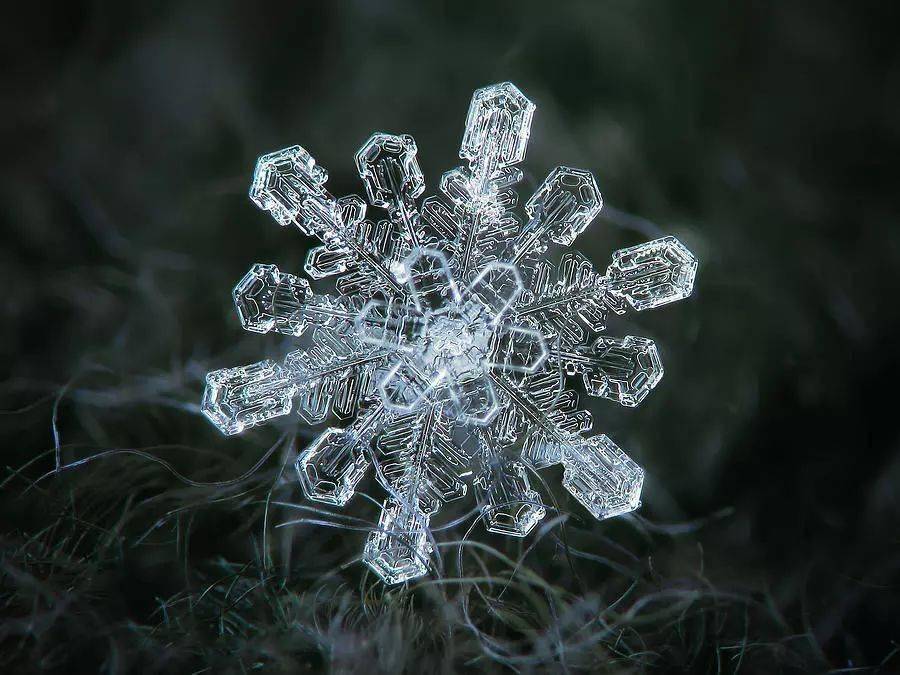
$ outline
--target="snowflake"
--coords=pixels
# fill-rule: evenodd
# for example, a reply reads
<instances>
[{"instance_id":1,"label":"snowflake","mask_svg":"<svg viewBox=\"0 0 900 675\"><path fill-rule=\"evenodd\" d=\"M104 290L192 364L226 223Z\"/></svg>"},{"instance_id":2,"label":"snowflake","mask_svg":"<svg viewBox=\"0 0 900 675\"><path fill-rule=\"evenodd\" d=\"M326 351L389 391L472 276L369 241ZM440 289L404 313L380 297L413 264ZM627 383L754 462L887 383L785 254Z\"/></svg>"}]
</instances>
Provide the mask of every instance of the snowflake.
<instances>
[{"instance_id":1,"label":"snowflake","mask_svg":"<svg viewBox=\"0 0 900 675\"><path fill-rule=\"evenodd\" d=\"M697 264L691 253L672 236L615 252L604 276L577 252L567 252L554 262L547 248L571 245L600 211L603 200L590 172L562 166L554 169L525 205L525 224L512 213L535 105L509 82L476 90L470 106L459 156L468 164L443 174L439 195L418 202L425 186L411 136L375 133L356 154L356 162L370 205L386 210L386 220L367 219L366 204L357 195L335 198L325 188L327 173L298 145L259 157L250 191L251 199L283 225L292 225L324 242L309 252L304 269L313 280L336 276L336 295L315 294L306 280L265 264L255 264L233 290L242 327L261 334L272 331L301 338L302 346L279 363L270 360L208 373L202 410L224 434L234 434L294 410L306 424L319 424L332 417L350 424L325 429L295 460L300 483L308 499L338 506L346 504L371 464L386 493L378 526L365 543L363 561L389 584L425 575L433 548L427 525L443 503L462 498L472 484L488 531L525 537L546 514L539 495L530 487L528 471L562 463L564 487L599 520L637 509L644 471L605 435L589 436L591 414L577 409L577 394L565 387L566 376L581 375L588 394L635 407L664 374L654 342L642 337L597 337L610 313L654 308L690 295Z\"/></svg>"}]
</instances>

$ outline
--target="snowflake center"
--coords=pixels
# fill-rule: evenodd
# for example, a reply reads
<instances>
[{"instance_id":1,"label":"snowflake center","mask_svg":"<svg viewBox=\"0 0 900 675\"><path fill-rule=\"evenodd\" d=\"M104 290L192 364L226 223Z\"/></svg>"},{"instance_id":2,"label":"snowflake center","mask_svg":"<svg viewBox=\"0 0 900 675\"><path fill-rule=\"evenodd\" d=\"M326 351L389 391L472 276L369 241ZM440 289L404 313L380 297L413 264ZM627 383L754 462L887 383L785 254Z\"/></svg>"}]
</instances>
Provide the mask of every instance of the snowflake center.
<instances>
[{"instance_id":1,"label":"snowflake center","mask_svg":"<svg viewBox=\"0 0 900 675\"><path fill-rule=\"evenodd\" d=\"M460 356L469 348L473 346L472 336L461 322L453 321L443 321L429 336L431 349L444 356Z\"/></svg>"},{"instance_id":2,"label":"snowflake center","mask_svg":"<svg viewBox=\"0 0 900 675\"><path fill-rule=\"evenodd\" d=\"M434 370L446 369L455 377L474 368L480 368L481 361L488 355L490 331L483 321L467 319L454 308L447 312L429 315L422 337L422 349L421 356L424 363Z\"/></svg>"}]
</instances>

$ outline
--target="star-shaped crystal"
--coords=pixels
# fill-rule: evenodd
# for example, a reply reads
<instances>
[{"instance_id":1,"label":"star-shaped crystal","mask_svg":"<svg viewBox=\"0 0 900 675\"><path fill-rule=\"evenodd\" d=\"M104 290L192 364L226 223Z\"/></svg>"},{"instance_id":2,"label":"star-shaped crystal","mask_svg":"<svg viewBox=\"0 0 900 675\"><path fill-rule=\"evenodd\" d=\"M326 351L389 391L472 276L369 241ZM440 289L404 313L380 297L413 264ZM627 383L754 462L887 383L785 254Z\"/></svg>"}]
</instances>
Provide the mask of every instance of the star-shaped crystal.
<instances>
[{"instance_id":1,"label":"star-shaped crystal","mask_svg":"<svg viewBox=\"0 0 900 675\"><path fill-rule=\"evenodd\" d=\"M327 173L299 145L261 156L250 189L251 199L283 226L292 225L323 242L309 252L304 269L314 281L335 277L336 295L316 294L308 281L269 265L255 264L233 290L241 325L259 334L274 331L306 341L280 363L271 360L209 372L202 410L221 431L231 435L293 411L307 424L318 425L332 417L346 424L326 428L297 456L296 469L304 493L312 500L343 507L370 467L387 494L377 528L368 537L362 560L386 582L397 583L426 574L433 551L428 526L442 504L463 497L473 485L488 531L525 537L546 514L539 495L530 486L529 473L560 462L564 466L563 486L599 520L638 508L644 471L603 434L589 437L591 414L578 409L576 393L565 387L567 376L581 376L587 393L628 406L640 404L664 373L655 343L645 337L601 337L608 316L654 308L689 296L698 262L674 236L617 251L604 275L577 251L557 255L554 248L570 246L600 212L603 198L589 171L562 166L553 169L525 205L525 220L512 212L535 106L511 83L500 83L474 92L459 155L467 164L448 171L440 180L441 195L418 200L426 188L412 137L377 132L361 148L355 159L370 205L384 210L385 219L368 219L366 203L355 195L335 199L326 189Z\"/></svg>"}]
</instances>

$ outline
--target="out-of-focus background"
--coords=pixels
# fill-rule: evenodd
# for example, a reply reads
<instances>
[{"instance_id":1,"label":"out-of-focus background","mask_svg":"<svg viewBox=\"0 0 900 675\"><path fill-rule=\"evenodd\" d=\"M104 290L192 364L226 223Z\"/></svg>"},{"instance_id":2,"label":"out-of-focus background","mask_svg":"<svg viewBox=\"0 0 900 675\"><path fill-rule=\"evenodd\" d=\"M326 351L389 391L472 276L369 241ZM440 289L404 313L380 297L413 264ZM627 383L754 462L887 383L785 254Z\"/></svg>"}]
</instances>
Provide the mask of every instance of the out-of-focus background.
<instances>
[{"instance_id":1,"label":"out-of-focus background","mask_svg":"<svg viewBox=\"0 0 900 675\"><path fill-rule=\"evenodd\" d=\"M895 391L899 362L897 158L900 154L900 13L894 3L696 1L433 3L358 0L338 3L23 3L0 25L3 52L0 187L2 297L0 667L5 672L294 672L306 670L553 670L747 672L898 671L900 642L900 452ZM694 295L684 302L611 324L610 333L651 335L661 347L666 377L642 406L632 410L590 401L596 424L647 469L643 506L637 515L597 524L560 488L558 471L544 474L564 521L521 543L486 534L474 520L437 531L441 568L408 588L385 589L356 560L378 507L358 497L338 516L307 511L289 463L315 431L289 422L226 440L197 413L205 371L285 353L288 343L240 331L229 290L254 261L299 271L311 241L277 225L245 196L257 155L299 142L328 169L333 193L359 192L352 155L374 129L414 135L429 186L454 164L472 90L500 80L513 80L537 105L522 191L526 195L558 163L592 170L607 206L577 245L602 268L614 249L668 233L677 235L701 260ZM52 476L58 447L61 465L97 458Z\"/></svg>"}]
</instances>

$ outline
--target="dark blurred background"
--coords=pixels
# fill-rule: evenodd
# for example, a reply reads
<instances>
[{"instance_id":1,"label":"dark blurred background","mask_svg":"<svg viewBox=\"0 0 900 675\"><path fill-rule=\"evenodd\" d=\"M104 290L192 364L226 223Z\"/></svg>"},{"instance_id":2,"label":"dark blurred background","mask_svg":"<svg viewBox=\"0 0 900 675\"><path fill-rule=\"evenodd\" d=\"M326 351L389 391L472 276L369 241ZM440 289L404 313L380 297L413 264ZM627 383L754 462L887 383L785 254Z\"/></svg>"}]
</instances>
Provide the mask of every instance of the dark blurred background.
<instances>
[{"instance_id":1,"label":"dark blurred background","mask_svg":"<svg viewBox=\"0 0 900 675\"><path fill-rule=\"evenodd\" d=\"M24 3L4 16L0 163L2 430L0 669L4 672L146 672L552 670L746 672L900 672L900 450L895 411L899 329L897 164L900 145L900 15L896 3L696 1L433 3L357 2ZM597 430L607 433L647 469L643 508L634 516L596 524L566 495L552 469L545 477L566 521L522 543L488 535L472 520L437 532L443 569L408 589L385 589L355 560L378 508L358 498L339 516L301 511L302 496L285 468L313 432L288 422L234 439L223 439L197 412L205 371L285 353L288 344L240 331L229 290L254 261L299 271L310 242L259 212L245 195L257 155L299 142L328 169L333 193L359 192L352 155L374 129L414 135L429 186L454 164L472 90L502 80L512 80L537 104L523 195L557 163L586 168L596 175L608 206L577 246L602 267L614 249L665 234L676 234L702 261L690 300L611 325L611 333L651 335L661 347L667 376L642 407L626 410L589 400ZM51 477L56 444L61 464L106 455ZM277 527L301 517L320 521Z\"/></svg>"}]
</instances>

